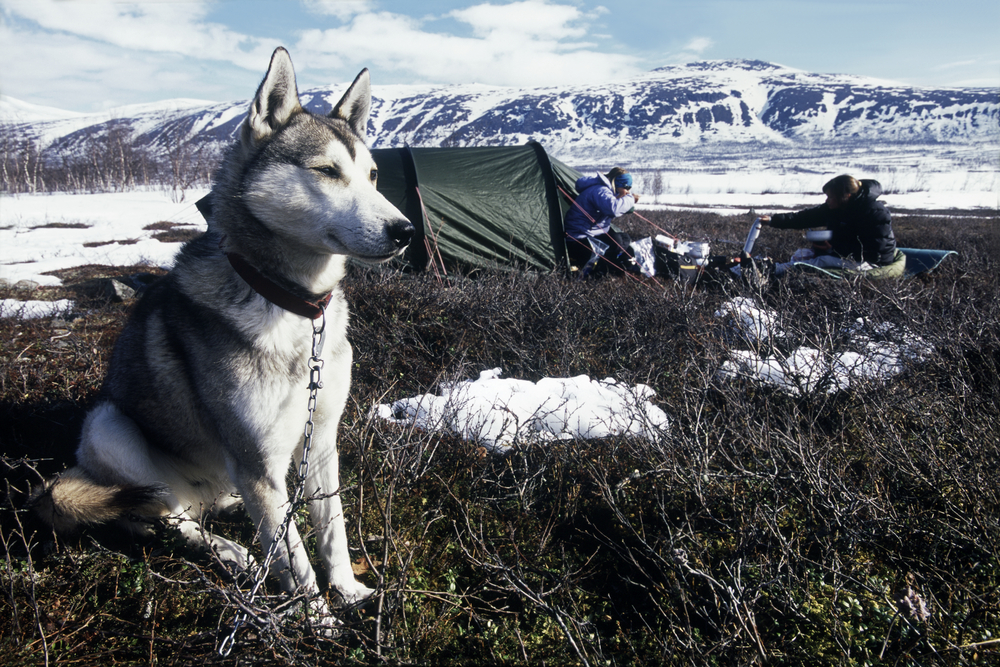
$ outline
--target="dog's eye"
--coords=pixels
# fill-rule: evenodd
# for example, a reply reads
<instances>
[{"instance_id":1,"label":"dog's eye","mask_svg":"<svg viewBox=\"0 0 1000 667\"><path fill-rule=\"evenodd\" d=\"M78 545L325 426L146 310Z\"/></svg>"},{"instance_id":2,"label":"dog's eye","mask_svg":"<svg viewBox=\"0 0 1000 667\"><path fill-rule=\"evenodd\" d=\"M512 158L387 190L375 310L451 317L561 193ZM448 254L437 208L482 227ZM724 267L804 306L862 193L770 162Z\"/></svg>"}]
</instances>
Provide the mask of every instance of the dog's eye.
<instances>
[{"instance_id":1,"label":"dog's eye","mask_svg":"<svg viewBox=\"0 0 1000 667\"><path fill-rule=\"evenodd\" d=\"M372 183L376 183L378 176L378 170L374 168L370 170L370 179Z\"/></svg>"},{"instance_id":2,"label":"dog's eye","mask_svg":"<svg viewBox=\"0 0 1000 667\"><path fill-rule=\"evenodd\" d=\"M335 167L329 166L323 166L321 167L315 167L314 170L328 177L333 178L339 178L340 173Z\"/></svg>"}]
</instances>

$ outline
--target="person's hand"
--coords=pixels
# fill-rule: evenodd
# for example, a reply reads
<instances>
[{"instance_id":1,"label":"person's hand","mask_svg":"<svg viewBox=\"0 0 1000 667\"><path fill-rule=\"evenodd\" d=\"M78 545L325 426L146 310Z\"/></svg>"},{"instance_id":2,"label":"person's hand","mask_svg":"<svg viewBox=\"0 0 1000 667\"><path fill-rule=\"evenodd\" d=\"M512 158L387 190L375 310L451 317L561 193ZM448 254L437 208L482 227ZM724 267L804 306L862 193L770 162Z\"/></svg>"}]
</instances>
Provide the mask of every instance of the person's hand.
<instances>
[{"instance_id":1,"label":"person's hand","mask_svg":"<svg viewBox=\"0 0 1000 667\"><path fill-rule=\"evenodd\" d=\"M638 193L631 193L634 199L635 203L638 203L640 197Z\"/></svg>"},{"instance_id":2,"label":"person's hand","mask_svg":"<svg viewBox=\"0 0 1000 667\"><path fill-rule=\"evenodd\" d=\"M765 215L763 216L759 216L759 220L760 220L763 226L770 226L771 217L769 215Z\"/></svg>"}]
</instances>

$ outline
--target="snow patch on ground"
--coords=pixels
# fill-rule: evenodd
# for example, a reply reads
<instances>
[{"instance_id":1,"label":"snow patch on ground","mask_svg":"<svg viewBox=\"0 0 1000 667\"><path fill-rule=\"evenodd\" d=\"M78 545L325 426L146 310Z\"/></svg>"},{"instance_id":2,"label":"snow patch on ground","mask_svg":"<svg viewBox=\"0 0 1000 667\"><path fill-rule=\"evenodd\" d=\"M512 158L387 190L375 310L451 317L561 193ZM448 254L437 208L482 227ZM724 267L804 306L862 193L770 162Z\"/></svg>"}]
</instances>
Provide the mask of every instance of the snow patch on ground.
<instances>
[{"instance_id":1,"label":"snow patch on ground","mask_svg":"<svg viewBox=\"0 0 1000 667\"><path fill-rule=\"evenodd\" d=\"M1 299L0 304L0 318L4 318L18 316L23 319L35 319L51 317L72 311L75 306L75 301L65 299L54 301L43 301L33 300L23 301L12 299Z\"/></svg>"},{"instance_id":2,"label":"snow patch on ground","mask_svg":"<svg viewBox=\"0 0 1000 667\"><path fill-rule=\"evenodd\" d=\"M628 435L653 439L669 426L669 417L649 400L656 394L648 385L627 386L609 378L598 382L584 375L571 378L543 378L537 383L514 379L501 379L501 368L482 371L478 379L442 384L439 395L426 394L376 406L372 413L383 419L402 425L411 425L424 430L453 432L464 439L477 442L502 453L516 443L546 442L556 439L586 439Z\"/></svg>"},{"instance_id":3,"label":"snow patch on ground","mask_svg":"<svg viewBox=\"0 0 1000 667\"><path fill-rule=\"evenodd\" d=\"M752 349L733 349L717 373L722 381L744 379L775 387L793 396L802 396L817 393L834 393L862 383L886 380L904 371L908 366L925 361L934 351L933 346L906 328L888 323L877 323L859 318L845 332L846 343L840 351L800 346L788 354L765 354L758 350L772 350L772 344L786 335L778 324L778 313L758 307L752 299L740 297L724 303L714 315L730 321L734 334L734 344L742 344Z\"/></svg>"}]
</instances>

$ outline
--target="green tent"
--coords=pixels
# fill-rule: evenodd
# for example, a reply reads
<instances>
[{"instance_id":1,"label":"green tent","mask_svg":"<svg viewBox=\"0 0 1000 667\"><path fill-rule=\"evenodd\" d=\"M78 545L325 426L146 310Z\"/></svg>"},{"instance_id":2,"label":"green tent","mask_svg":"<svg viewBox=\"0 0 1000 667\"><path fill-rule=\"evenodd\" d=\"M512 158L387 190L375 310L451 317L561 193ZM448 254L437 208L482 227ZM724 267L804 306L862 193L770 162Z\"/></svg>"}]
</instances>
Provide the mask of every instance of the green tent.
<instances>
[{"instance_id":1,"label":"green tent","mask_svg":"<svg viewBox=\"0 0 1000 667\"><path fill-rule=\"evenodd\" d=\"M563 225L564 214L572 204L559 188L575 198L575 182L581 175L571 168L548 156L540 144L531 142L523 146L455 148L402 148L376 149L371 152L379 168L378 190L414 223L417 232L404 258L411 269L422 270L432 265L478 267L495 266L548 271L567 267Z\"/></svg>"}]
</instances>

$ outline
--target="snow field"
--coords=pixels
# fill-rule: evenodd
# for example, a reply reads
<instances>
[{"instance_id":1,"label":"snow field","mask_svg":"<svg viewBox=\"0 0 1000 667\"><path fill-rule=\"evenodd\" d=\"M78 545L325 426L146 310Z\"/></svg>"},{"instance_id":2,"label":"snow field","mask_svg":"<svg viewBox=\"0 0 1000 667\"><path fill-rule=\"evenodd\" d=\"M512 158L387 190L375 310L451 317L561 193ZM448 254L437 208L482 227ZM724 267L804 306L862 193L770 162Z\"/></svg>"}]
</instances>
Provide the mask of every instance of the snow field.
<instances>
[{"instance_id":1,"label":"snow field","mask_svg":"<svg viewBox=\"0 0 1000 667\"><path fill-rule=\"evenodd\" d=\"M176 203L164 192L135 190L127 193L22 195L0 197L0 282L15 284L26 279L42 285L59 285L60 281L46 272L88 264L123 266L138 264L170 267L182 243L165 243L152 238L157 231L144 228L161 220L189 226L204 231L207 225L193 204L208 190L188 190L183 202Z\"/></svg>"},{"instance_id":2,"label":"snow field","mask_svg":"<svg viewBox=\"0 0 1000 667\"><path fill-rule=\"evenodd\" d=\"M634 190L641 194L640 207L696 207L745 211L752 208L760 212L823 204L822 185L839 173L850 173L859 178L871 178L879 181L885 192L881 198L891 210L1000 209L1000 173L996 170L961 170L938 172L927 172L918 170L874 169L862 170L845 168L817 173L776 172L720 173L688 171L660 171L659 195L655 180L656 170L636 170Z\"/></svg>"}]
</instances>

